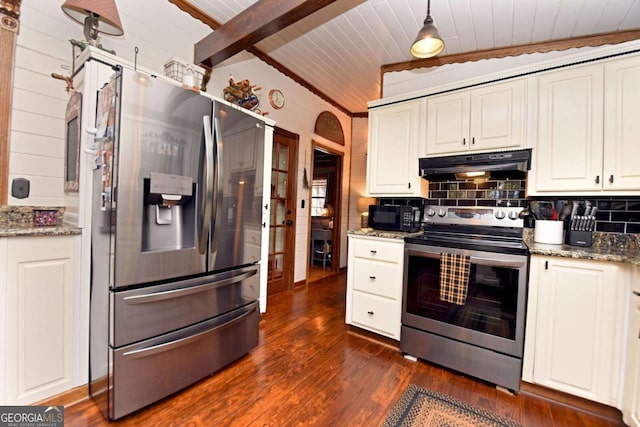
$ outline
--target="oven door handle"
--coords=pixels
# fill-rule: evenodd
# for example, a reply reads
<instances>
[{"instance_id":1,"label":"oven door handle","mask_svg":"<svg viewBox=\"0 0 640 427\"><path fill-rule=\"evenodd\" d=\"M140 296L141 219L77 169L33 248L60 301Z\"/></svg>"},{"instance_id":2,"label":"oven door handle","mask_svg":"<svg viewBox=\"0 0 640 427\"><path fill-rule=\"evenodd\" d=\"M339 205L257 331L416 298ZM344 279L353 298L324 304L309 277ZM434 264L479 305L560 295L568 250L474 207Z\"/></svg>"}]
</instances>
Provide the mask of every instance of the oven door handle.
<instances>
[{"instance_id":1,"label":"oven door handle","mask_svg":"<svg viewBox=\"0 0 640 427\"><path fill-rule=\"evenodd\" d=\"M493 258L471 257L469 261L473 264L492 266L501 267L505 267L518 268L524 265L526 261L508 261L500 260Z\"/></svg>"},{"instance_id":2,"label":"oven door handle","mask_svg":"<svg viewBox=\"0 0 640 427\"><path fill-rule=\"evenodd\" d=\"M495 258L488 258L484 257L470 256L470 263L480 265L511 268L519 268L526 264L526 257L520 260L507 260ZM426 252L418 250L409 250L407 255L412 256L436 259L440 259L440 253L430 252Z\"/></svg>"}]
</instances>

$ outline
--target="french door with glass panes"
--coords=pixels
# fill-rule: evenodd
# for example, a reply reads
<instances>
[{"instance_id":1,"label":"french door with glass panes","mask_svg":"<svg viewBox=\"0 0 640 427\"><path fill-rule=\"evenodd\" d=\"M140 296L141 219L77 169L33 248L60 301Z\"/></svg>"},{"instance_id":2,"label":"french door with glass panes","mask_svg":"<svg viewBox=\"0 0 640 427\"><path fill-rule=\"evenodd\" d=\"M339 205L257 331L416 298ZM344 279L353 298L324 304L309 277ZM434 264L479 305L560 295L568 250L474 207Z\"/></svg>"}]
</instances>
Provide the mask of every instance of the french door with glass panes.
<instances>
[{"instance_id":1,"label":"french door with glass panes","mask_svg":"<svg viewBox=\"0 0 640 427\"><path fill-rule=\"evenodd\" d=\"M297 135L276 127L274 134L273 154L272 161L271 208L268 277L267 294L271 295L288 290L293 288L294 259L295 249L296 191L296 175L298 136Z\"/></svg>"}]
</instances>

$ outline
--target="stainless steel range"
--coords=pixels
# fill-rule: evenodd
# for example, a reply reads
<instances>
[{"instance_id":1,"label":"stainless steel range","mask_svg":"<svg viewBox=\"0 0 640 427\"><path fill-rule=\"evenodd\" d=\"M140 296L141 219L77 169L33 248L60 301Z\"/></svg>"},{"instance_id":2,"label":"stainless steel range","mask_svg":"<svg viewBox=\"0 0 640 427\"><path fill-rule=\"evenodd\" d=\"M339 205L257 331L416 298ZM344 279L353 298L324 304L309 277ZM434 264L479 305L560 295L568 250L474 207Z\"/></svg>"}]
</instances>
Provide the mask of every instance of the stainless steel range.
<instances>
[{"instance_id":1,"label":"stainless steel range","mask_svg":"<svg viewBox=\"0 0 640 427\"><path fill-rule=\"evenodd\" d=\"M425 232L423 236L405 238L405 270L403 288L403 306L400 348L405 353L487 381L514 391L519 391L522 364L528 272L528 250L522 239L523 221L518 217L522 208L429 206L425 212ZM441 254L454 254L463 258L468 270L468 274L463 301L450 302L441 292Z\"/></svg>"}]
</instances>

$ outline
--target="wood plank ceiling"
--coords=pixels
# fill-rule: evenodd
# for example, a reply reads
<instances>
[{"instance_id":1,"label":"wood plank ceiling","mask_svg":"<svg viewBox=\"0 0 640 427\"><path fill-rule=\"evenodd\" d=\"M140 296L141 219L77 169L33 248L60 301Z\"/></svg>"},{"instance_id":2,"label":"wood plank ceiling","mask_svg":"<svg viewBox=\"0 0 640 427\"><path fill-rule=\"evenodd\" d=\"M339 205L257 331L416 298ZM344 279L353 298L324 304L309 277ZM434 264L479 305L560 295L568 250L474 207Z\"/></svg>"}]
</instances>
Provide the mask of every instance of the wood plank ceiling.
<instances>
[{"instance_id":1,"label":"wood plank ceiling","mask_svg":"<svg viewBox=\"0 0 640 427\"><path fill-rule=\"evenodd\" d=\"M336 0L330 4L261 40L247 50L266 60L348 114L357 116L367 111L367 102L380 97L382 72L526 53L614 43L640 38L640 0L431 0L431 11L436 25L445 42L445 50L435 59L413 60L409 52L409 47L421 26L426 14L426 0ZM215 28L228 22L254 4L257 0L169 0ZM283 0L262 0L258 3L274 5L287 2Z\"/></svg>"}]
</instances>

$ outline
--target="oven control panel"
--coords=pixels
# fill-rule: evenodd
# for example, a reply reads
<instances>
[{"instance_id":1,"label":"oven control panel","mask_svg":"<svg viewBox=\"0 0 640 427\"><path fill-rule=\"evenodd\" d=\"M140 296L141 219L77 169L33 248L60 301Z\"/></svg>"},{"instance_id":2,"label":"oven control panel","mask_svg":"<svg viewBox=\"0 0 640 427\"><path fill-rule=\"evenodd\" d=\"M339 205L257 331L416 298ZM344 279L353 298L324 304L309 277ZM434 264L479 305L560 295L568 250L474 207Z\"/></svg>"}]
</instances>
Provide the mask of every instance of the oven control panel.
<instances>
[{"instance_id":1,"label":"oven control panel","mask_svg":"<svg viewBox=\"0 0 640 427\"><path fill-rule=\"evenodd\" d=\"M424 218L424 222L447 224L461 224L491 226L518 227L523 227L523 221L520 215L524 208L520 207L462 207L440 206L429 206L425 209Z\"/></svg>"}]
</instances>

